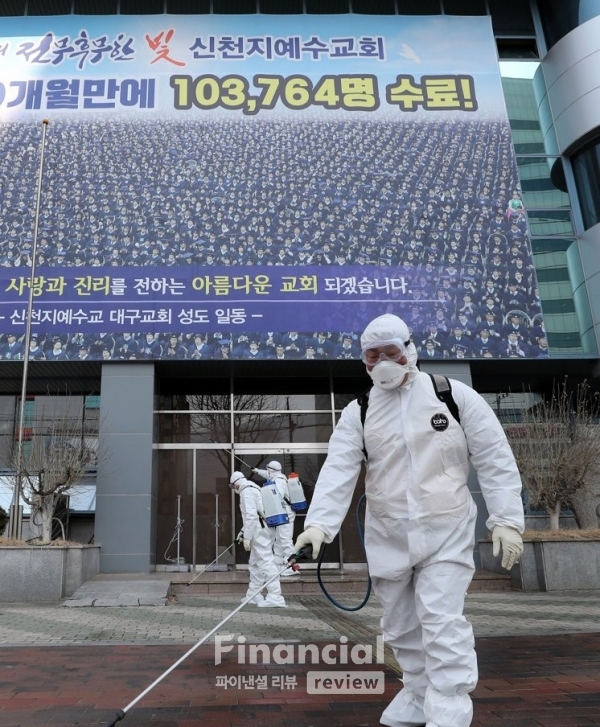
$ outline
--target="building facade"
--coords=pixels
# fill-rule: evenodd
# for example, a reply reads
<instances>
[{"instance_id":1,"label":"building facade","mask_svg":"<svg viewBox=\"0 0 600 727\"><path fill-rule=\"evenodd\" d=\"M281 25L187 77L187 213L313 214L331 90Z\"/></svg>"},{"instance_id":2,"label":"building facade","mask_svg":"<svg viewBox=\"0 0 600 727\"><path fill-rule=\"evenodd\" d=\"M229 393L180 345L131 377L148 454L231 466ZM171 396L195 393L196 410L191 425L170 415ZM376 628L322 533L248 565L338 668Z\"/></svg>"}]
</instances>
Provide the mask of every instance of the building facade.
<instances>
[{"instance_id":1,"label":"building facade","mask_svg":"<svg viewBox=\"0 0 600 727\"><path fill-rule=\"evenodd\" d=\"M390 310L408 319L424 370L459 378L484 394L500 418L518 408L522 387L543 395L563 376L597 381L600 331L600 82L600 18L591 2L500 2L493 0L274 2L120 0L99 5L93 0L4 1L1 12L38 36L72 12L81 27L103 15L115 23L164 14L165 30L190 15L226 28L226 18L293 27L295 14L336 34L358 14L373 34L357 38L364 53L377 53L377 24L389 16L427 26L432 19L444 20L452 52L477 52L461 43L461 22L481 22L499 62L501 121L485 117L482 94L477 124L466 119L484 82L457 69L443 80L462 88L461 107L446 127L438 118L394 126L386 118L378 125L354 116L341 135L317 113L296 129L285 115L269 126L253 125L249 99L243 117L189 128L170 117L154 126L129 126L123 114L77 126L35 101L36 87L23 80L23 102L32 113L20 124L7 106L17 104L8 83L0 88L0 143L6 152L0 184L2 265L7 296L25 292L32 259L48 280L58 271L101 285L93 268L111 268L126 285L139 285L141 267L174 282L173 270L197 287L217 284L210 266L254 273L266 254L270 259L269 276L289 276L290 259L322 284L336 265L355 277L359 264L373 271L375 286L386 284L373 307L363 306L352 321L345 317L342 286L316 309L280 305L272 332L236 327L234 310L221 328L157 323L128 333L120 323L100 334L77 324L33 327L28 347L21 328L13 337L5 325L0 352L0 421L5 464L18 429L24 348L28 348L26 426L33 437L49 406L60 406L81 422L82 437L97 453L80 505L72 505L72 524L93 510L96 523L81 531L102 545L101 567L104 572L147 572L182 560L193 567L208 563L232 543L241 523L227 482L232 469L259 467L278 458L286 472L298 472L309 497L341 409L368 385L356 340L366 316ZM387 99L409 113L420 103L420 120L439 98L427 84L440 74L401 74L388 87ZM292 115L307 88L323 109L351 103L344 85L293 86L286 75L283 96ZM328 563L348 567L364 560L353 516L326 554ZM48 156L43 174L37 234L33 225L40 122L44 109L50 118ZM216 82L222 111L233 97L212 74L195 81L192 111L208 109ZM151 92L131 75L124 105L151 103ZM414 42L399 47L406 62L426 63ZM484 534L485 509L475 477L471 488L480 510L478 531ZM52 58L63 58L71 37L55 35ZM182 110L187 75L170 76ZM153 34L150 45L167 60L166 35ZM0 36L0 63L19 39ZM49 92L64 93L70 79L52 78ZM9 466L4 464L4 501L10 500ZM44 49L19 46L27 62ZM393 268L404 287L395 292L388 270ZM376 93L363 88L360 103L370 104ZM90 104L100 81L89 76ZM241 551L223 561L246 561ZM154 321L162 303L153 297ZM163 170L164 177L150 179L154 168ZM16 163L28 174L12 175ZM349 72L339 84L357 81ZM305 168L290 160L311 159ZM41 310L41 294L30 310Z\"/></svg>"}]
</instances>

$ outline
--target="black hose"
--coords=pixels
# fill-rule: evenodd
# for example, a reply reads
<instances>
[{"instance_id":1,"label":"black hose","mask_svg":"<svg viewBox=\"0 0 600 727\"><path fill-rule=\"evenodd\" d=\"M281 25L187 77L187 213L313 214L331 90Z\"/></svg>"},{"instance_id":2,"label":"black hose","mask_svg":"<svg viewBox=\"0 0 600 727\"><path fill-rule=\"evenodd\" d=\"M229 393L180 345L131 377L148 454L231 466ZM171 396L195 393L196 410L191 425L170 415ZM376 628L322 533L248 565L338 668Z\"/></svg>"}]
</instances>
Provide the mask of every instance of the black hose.
<instances>
[{"instance_id":1,"label":"black hose","mask_svg":"<svg viewBox=\"0 0 600 727\"><path fill-rule=\"evenodd\" d=\"M372 587L372 582L369 574L368 581L366 594L362 602L357 606L353 607L345 606L336 600L327 590L321 576L321 566L326 549L326 547L323 547L319 556L317 568L317 576L318 582L326 598L334 605L342 610L350 612L358 611L365 606L369 599ZM357 502L356 513L357 528L360 540L364 551L364 527L360 519L360 508L362 503L367 501L364 493Z\"/></svg>"}]
</instances>

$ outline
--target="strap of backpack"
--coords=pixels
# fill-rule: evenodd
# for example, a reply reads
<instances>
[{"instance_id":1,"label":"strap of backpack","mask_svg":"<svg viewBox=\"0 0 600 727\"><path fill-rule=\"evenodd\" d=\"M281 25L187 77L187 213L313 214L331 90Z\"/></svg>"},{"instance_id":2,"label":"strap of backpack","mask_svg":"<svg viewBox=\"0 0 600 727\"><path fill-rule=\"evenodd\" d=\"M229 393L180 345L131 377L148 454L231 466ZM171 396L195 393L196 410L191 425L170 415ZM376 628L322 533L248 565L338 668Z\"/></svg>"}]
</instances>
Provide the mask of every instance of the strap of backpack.
<instances>
[{"instance_id":1,"label":"strap of backpack","mask_svg":"<svg viewBox=\"0 0 600 727\"><path fill-rule=\"evenodd\" d=\"M371 386L364 391L357 397L357 401L360 407L360 413L361 423L363 430L363 453L366 461L368 459L368 455L366 450L366 446L364 443L364 426L366 418L367 410L369 403L369 397Z\"/></svg>"},{"instance_id":2,"label":"strap of backpack","mask_svg":"<svg viewBox=\"0 0 600 727\"><path fill-rule=\"evenodd\" d=\"M429 374L437 397L440 401L446 405L455 420L460 426L460 415L458 407L452 395L452 388L449 379L443 375L433 374ZM364 432L364 428L369 401L369 397L371 386L358 396L357 399L360 409L361 424ZM363 442L363 451L366 461L368 458L366 447Z\"/></svg>"},{"instance_id":3,"label":"strap of backpack","mask_svg":"<svg viewBox=\"0 0 600 727\"><path fill-rule=\"evenodd\" d=\"M458 407L452 395L452 388L449 379L443 375L435 374L429 374L437 397L441 402L445 404L456 421L460 425L460 415Z\"/></svg>"}]
</instances>

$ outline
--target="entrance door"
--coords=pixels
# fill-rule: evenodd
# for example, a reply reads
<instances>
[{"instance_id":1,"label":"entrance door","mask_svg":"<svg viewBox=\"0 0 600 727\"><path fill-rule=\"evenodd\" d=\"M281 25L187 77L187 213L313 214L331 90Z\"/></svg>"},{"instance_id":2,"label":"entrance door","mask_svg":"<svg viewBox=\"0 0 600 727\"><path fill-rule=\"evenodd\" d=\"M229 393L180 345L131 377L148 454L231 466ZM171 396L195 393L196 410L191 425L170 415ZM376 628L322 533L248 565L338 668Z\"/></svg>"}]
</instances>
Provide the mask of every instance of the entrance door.
<instances>
[{"instance_id":1,"label":"entrance door","mask_svg":"<svg viewBox=\"0 0 600 727\"><path fill-rule=\"evenodd\" d=\"M234 539L231 532L232 508L231 490L228 486L231 471L231 453L224 446L168 444L158 444L157 449L158 468L157 539L156 565L162 566L176 563L178 551L182 563L191 564L194 569L197 564L207 565L231 545ZM228 553L220 557L218 564L234 563L234 550L232 546ZM180 514L179 527L177 518L178 506Z\"/></svg>"},{"instance_id":2,"label":"entrance door","mask_svg":"<svg viewBox=\"0 0 600 727\"><path fill-rule=\"evenodd\" d=\"M264 469L269 461L274 459L280 462L284 473L297 472L303 486L308 505L310 504L319 472L326 458L327 444L300 444L276 446L256 443L240 445L232 451L225 445L187 444L169 444L157 444L158 468L157 546L156 563L158 567L175 563L178 551L183 564L191 564L192 568L208 565L220 554L218 564L223 566L236 564L243 569L247 563L247 553L233 542L242 525L237 497L228 486L231 471L238 469L257 482L262 482L261 478L252 475L252 468ZM336 568L364 562L364 554L356 524L356 505L364 487L364 480L361 474L350 508L339 535L327 546L323 567ZM303 531L306 513L298 513L295 518L294 538ZM179 529L177 519L178 505L180 513ZM304 567L317 567L312 562Z\"/></svg>"}]
</instances>

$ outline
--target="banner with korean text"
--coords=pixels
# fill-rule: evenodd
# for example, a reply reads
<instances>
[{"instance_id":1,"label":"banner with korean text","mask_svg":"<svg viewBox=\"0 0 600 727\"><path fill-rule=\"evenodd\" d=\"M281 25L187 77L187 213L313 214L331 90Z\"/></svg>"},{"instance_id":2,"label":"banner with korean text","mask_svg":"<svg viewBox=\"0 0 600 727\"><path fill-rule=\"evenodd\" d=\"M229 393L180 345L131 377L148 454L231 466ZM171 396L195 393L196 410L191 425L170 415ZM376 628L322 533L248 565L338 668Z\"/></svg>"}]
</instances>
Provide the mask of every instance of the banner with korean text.
<instances>
[{"instance_id":1,"label":"banner with korean text","mask_svg":"<svg viewBox=\"0 0 600 727\"><path fill-rule=\"evenodd\" d=\"M406 319L422 358L546 357L545 336L528 231L489 17L437 16L171 16L72 16L3 18L0 43L0 359L22 359L30 287L33 291L31 357L42 360L95 359L359 358L359 332L374 316L391 311ZM31 275L42 120L48 118L34 279Z\"/></svg>"}]
</instances>

